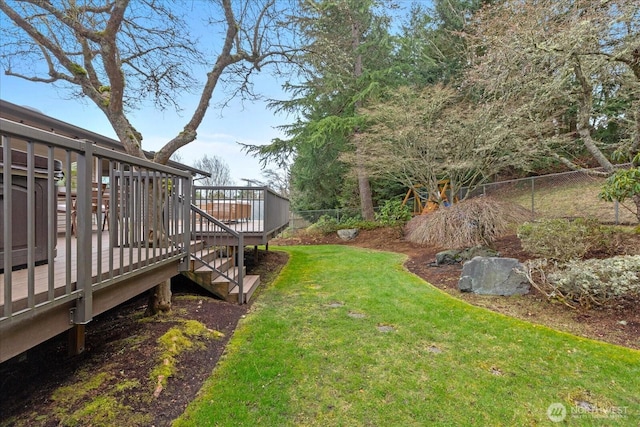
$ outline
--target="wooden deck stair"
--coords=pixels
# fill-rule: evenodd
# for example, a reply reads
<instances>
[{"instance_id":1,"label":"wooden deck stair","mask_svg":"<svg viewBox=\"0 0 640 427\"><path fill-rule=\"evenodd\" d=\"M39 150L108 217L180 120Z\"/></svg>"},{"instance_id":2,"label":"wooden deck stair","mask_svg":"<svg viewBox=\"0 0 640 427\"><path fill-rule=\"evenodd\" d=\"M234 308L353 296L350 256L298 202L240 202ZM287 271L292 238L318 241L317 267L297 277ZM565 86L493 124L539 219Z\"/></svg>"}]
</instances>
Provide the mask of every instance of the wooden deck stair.
<instances>
[{"instance_id":1,"label":"wooden deck stair","mask_svg":"<svg viewBox=\"0 0 640 427\"><path fill-rule=\"evenodd\" d=\"M181 273L186 277L216 297L231 303L247 303L257 288L260 284L260 277L256 275L246 275L246 269L242 269L243 279L243 296L241 301L239 298L239 287L227 277L235 278L238 277L239 271L238 267L233 266L233 262L232 258L226 257L220 257L208 261L210 265L218 271L215 271L205 265L197 268L192 264L191 270Z\"/></svg>"}]
</instances>

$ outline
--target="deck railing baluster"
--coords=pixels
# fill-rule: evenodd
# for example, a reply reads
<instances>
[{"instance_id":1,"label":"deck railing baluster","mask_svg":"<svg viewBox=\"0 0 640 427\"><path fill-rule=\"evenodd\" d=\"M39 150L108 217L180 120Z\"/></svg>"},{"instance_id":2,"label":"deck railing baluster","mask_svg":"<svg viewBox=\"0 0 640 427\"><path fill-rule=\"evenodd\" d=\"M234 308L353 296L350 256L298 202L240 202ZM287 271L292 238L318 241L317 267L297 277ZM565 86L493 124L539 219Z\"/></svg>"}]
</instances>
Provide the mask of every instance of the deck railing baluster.
<instances>
[{"instance_id":1,"label":"deck railing baluster","mask_svg":"<svg viewBox=\"0 0 640 427\"><path fill-rule=\"evenodd\" d=\"M35 193L34 184L35 180L34 165L34 145L32 141L28 139L27 144L27 183L26 187L27 193L27 210L26 214L27 218L27 248L28 286L28 308L35 308L35 276L34 272L35 262ZM8 162L11 165L13 153Z\"/></svg>"},{"instance_id":2,"label":"deck railing baluster","mask_svg":"<svg viewBox=\"0 0 640 427\"><path fill-rule=\"evenodd\" d=\"M47 160L47 201L46 205L47 215L47 230L57 230L57 197L56 178L54 175L54 147L49 146ZM56 233L49 232L47 236L47 254L48 276L48 294L47 299L52 300L55 296L55 271L54 267L55 251L55 246L57 242Z\"/></svg>"},{"instance_id":3,"label":"deck railing baluster","mask_svg":"<svg viewBox=\"0 0 640 427\"><path fill-rule=\"evenodd\" d=\"M3 240L5 247L13 248L13 223L10 209L13 205L12 200L12 181L11 168L3 167L3 196L4 200L3 205ZM3 317L10 318L13 312L12 304L7 304L6 301L12 301L12 257L4 256L3 264L4 276L4 292ZM3 153L3 159L11 159L11 140L8 136L2 135Z\"/></svg>"},{"instance_id":4,"label":"deck railing baluster","mask_svg":"<svg viewBox=\"0 0 640 427\"><path fill-rule=\"evenodd\" d=\"M190 190L190 173L154 163L95 145L88 141L69 138L0 117L2 168L0 172L3 216L2 221L3 260L0 264L3 288L0 295L0 363L40 342L70 328L75 324L86 324L97 314L157 284L158 274L166 274L168 279L178 269L188 265L188 249L191 243L189 216L190 194L179 194ZM141 181L149 182L155 178L158 190L164 182L171 182L172 194L156 194L156 202L165 202L165 223L157 222L164 232L155 237L155 248L150 248L142 227L149 226L143 215L144 188ZM97 180L101 184L104 167L108 168L108 196L99 192L93 197L91 183ZM14 249L17 236L26 241L27 250L20 252L20 265L15 265ZM20 210L22 228L17 229L16 211ZM97 205L97 220L94 228L92 204ZM108 230L102 231L103 215L107 215ZM25 188L15 193L16 180ZM65 182L58 187L58 173ZM17 152L21 163L13 165ZM99 173L93 173L95 164L100 166ZM25 208L15 208L23 202ZM102 207L109 208L108 216ZM63 193L58 199L57 190Z\"/></svg>"}]
</instances>

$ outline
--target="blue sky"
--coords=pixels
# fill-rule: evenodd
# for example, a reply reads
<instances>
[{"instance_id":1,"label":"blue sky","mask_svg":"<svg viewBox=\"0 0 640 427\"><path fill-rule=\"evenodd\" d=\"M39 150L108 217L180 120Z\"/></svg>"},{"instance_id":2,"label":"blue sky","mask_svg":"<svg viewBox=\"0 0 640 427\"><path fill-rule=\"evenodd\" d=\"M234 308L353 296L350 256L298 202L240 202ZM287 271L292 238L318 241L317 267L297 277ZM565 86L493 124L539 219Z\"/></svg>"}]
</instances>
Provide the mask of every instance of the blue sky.
<instances>
[{"instance_id":1,"label":"blue sky","mask_svg":"<svg viewBox=\"0 0 640 427\"><path fill-rule=\"evenodd\" d=\"M199 130L197 140L179 150L183 163L190 165L203 154L219 156L229 165L232 178L237 185L245 185L243 178L249 179L262 180L260 166L258 160L243 153L238 142L249 144L265 144L283 134L275 127L287 123L288 117L276 116L267 109L265 102L233 102L221 112L213 102ZM0 98L18 105L32 107L49 116L115 139L115 133L103 113L90 101L64 99L69 94L48 84L29 82L18 78L5 76L3 72L0 76ZM169 139L174 136L182 129L195 105L194 97L183 97L184 110L181 117L172 110L156 111L151 107L132 113L129 117L133 124L143 135L143 148L150 151L156 151ZM266 96L283 97L279 83L266 73L256 79L256 89L261 89Z\"/></svg>"}]
</instances>

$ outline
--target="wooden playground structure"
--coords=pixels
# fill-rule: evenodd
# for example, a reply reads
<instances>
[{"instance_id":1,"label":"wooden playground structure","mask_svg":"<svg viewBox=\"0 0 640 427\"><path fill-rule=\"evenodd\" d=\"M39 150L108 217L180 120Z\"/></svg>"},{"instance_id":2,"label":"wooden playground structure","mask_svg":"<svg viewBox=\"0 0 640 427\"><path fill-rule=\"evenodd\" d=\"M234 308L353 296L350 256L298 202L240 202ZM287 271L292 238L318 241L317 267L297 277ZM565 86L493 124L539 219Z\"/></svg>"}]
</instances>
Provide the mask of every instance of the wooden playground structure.
<instances>
[{"instance_id":1,"label":"wooden playground structure","mask_svg":"<svg viewBox=\"0 0 640 427\"><path fill-rule=\"evenodd\" d=\"M430 213L438 209L441 205L445 206L449 206L453 203L458 202L458 197L454 195L451 199L449 195L451 188L450 181L447 179L442 179L437 182L438 188L437 193L421 191L421 189L426 189L426 186L419 184L414 185L409 188L402 203L403 207L412 201L412 215L421 215Z\"/></svg>"}]
</instances>

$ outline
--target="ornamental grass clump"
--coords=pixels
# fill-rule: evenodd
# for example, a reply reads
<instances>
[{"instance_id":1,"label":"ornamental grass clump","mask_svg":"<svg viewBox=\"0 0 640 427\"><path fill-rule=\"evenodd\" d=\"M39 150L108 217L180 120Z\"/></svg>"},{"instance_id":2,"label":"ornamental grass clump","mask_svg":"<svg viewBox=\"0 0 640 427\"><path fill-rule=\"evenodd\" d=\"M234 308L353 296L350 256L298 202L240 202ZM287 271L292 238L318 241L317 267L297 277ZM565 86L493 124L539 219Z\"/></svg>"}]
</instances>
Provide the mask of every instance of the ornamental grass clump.
<instances>
[{"instance_id":1,"label":"ornamental grass clump","mask_svg":"<svg viewBox=\"0 0 640 427\"><path fill-rule=\"evenodd\" d=\"M530 212L522 207L513 203L505 202L489 197L484 196L465 200L448 207L443 207L431 213L414 217L406 226L406 237L408 241L419 244L453 248L465 248L480 245L489 245L498 238L513 230L516 224L521 223L530 218Z\"/></svg>"}]
</instances>

